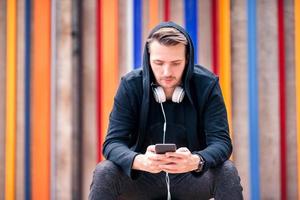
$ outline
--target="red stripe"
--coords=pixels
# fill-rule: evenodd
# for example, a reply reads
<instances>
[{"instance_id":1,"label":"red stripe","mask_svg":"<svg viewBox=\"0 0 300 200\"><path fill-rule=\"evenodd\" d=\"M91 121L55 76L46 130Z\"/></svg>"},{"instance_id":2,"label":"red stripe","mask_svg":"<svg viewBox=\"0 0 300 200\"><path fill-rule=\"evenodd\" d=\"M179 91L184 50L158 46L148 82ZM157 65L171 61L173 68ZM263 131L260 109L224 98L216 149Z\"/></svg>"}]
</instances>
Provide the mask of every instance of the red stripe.
<instances>
[{"instance_id":1,"label":"red stripe","mask_svg":"<svg viewBox=\"0 0 300 200\"><path fill-rule=\"evenodd\" d=\"M214 73L218 75L219 73L219 58L218 51L219 53L218 38L219 31L218 26L218 5L217 0L212 0L211 5L211 14L212 26L211 24L212 31L211 29L212 35L212 69Z\"/></svg>"},{"instance_id":2,"label":"red stripe","mask_svg":"<svg viewBox=\"0 0 300 200\"><path fill-rule=\"evenodd\" d=\"M286 120L285 122L286 117L286 113L285 84L285 41L284 36L285 38L284 31L284 4L283 0L278 0L278 43L279 65L279 71L278 69L279 75L279 101L280 123L280 158L281 174L280 179L281 177L281 200L287 200L286 172Z\"/></svg>"},{"instance_id":3,"label":"red stripe","mask_svg":"<svg viewBox=\"0 0 300 200\"><path fill-rule=\"evenodd\" d=\"M97 147L97 157L98 161L101 161L102 157L102 144L101 127L102 129L101 120L101 114L102 110L101 105L101 62L102 58L101 45L101 0L98 0L97 3L97 17L96 21L97 25L97 87L97 123L97 133L98 140Z\"/></svg>"},{"instance_id":4,"label":"red stripe","mask_svg":"<svg viewBox=\"0 0 300 200\"><path fill-rule=\"evenodd\" d=\"M165 0L164 3L164 21L169 21L170 19L170 0Z\"/></svg>"}]
</instances>

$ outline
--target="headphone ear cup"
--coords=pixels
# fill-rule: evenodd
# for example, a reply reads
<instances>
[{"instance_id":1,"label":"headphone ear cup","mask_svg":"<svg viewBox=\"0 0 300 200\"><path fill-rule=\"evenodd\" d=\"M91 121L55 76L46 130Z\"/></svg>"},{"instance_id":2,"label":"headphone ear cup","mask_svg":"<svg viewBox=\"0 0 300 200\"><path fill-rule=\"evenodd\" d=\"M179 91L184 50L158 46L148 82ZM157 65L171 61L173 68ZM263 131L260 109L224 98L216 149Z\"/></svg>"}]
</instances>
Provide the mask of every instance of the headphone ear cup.
<instances>
[{"instance_id":1,"label":"headphone ear cup","mask_svg":"<svg viewBox=\"0 0 300 200\"><path fill-rule=\"evenodd\" d=\"M153 88L154 97L156 101L156 102L161 103L165 102L166 101L166 97L162 87L158 86L160 87Z\"/></svg>"},{"instance_id":2,"label":"headphone ear cup","mask_svg":"<svg viewBox=\"0 0 300 200\"><path fill-rule=\"evenodd\" d=\"M178 103L182 102L183 99L185 95L185 93L182 87L177 86L174 91L172 97L172 101L176 103Z\"/></svg>"}]
</instances>

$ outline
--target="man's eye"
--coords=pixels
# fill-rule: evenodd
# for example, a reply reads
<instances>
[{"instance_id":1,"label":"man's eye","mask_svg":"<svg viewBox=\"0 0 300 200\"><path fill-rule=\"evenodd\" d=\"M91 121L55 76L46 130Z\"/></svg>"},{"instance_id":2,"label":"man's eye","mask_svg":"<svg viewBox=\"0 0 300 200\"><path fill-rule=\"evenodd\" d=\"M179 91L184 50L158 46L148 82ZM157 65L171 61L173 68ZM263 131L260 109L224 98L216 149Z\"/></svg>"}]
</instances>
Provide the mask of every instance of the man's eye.
<instances>
[{"instance_id":1,"label":"man's eye","mask_svg":"<svg viewBox=\"0 0 300 200\"><path fill-rule=\"evenodd\" d=\"M180 65L180 63L173 63L174 66L176 66Z\"/></svg>"},{"instance_id":2,"label":"man's eye","mask_svg":"<svg viewBox=\"0 0 300 200\"><path fill-rule=\"evenodd\" d=\"M163 65L163 63L161 62L155 62L156 65Z\"/></svg>"}]
</instances>

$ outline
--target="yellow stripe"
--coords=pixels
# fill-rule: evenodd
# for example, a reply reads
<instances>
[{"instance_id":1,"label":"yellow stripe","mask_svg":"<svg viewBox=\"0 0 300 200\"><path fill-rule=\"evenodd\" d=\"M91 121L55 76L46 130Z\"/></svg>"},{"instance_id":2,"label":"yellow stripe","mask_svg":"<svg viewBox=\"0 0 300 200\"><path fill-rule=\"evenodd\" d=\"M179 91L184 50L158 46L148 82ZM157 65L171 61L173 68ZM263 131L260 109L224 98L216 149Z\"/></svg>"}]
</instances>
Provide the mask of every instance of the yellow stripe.
<instances>
[{"instance_id":1,"label":"yellow stripe","mask_svg":"<svg viewBox=\"0 0 300 200\"><path fill-rule=\"evenodd\" d=\"M220 66L219 70L220 78L220 83L225 101L226 106L227 110L230 130L230 134L232 130L232 116L231 112L232 112L231 89L231 58L230 51L231 53L230 38L230 1L228 0L221 0L217 2L219 3L218 8L219 16L218 14L219 20L219 55L219 62ZM231 133L231 137L232 139L232 135Z\"/></svg>"},{"instance_id":2,"label":"yellow stripe","mask_svg":"<svg viewBox=\"0 0 300 200\"><path fill-rule=\"evenodd\" d=\"M103 142L107 132L109 114L112 108L113 103L113 99L115 94L118 82L118 20L118 0L111 0L109 1L102 1L101 11L102 15L102 26L101 30L103 31L101 35L101 39L102 49L101 48L102 55L101 72L101 105L102 110L101 117L101 132L102 140Z\"/></svg>"},{"instance_id":3,"label":"yellow stripe","mask_svg":"<svg viewBox=\"0 0 300 200\"><path fill-rule=\"evenodd\" d=\"M5 199L10 200L15 199L15 158L16 126L16 0L8 0L7 3L7 73L6 71L7 82L6 111L6 162L5 191Z\"/></svg>"},{"instance_id":4,"label":"yellow stripe","mask_svg":"<svg viewBox=\"0 0 300 200\"><path fill-rule=\"evenodd\" d=\"M300 197L300 2L297 0L295 0L294 13L295 11L295 74L296 72L295 77L296 97L296 115L297 133L297 162L298 182L298 200Z\"/></svg>"}]
</instances>

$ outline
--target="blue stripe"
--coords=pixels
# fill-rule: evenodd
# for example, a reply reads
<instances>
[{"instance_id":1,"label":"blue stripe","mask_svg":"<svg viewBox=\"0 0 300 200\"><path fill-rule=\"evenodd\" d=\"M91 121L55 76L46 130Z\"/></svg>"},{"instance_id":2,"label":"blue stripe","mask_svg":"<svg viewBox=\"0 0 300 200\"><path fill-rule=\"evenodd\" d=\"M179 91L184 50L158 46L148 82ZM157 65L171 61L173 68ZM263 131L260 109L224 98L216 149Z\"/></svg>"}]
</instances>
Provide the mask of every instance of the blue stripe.
<instances>
[{"instance_id":1,"label":"blue stripe","mask_svg":"<svg viewBox=\"0 0 300 200\"><path fill-rule=\"evenodd\" d=\"M259 160L259 132L258 123L259 119L258 112L258 90L257 69L257 65L256 60L257 56L256 47L257 40L256 39L256 0L248 0L248 82L249 80L248 87L249 113L249 137L250 145L249 143L250 149L250 183L251 199L254 200L260 199L260 194L259 165L260 167Z\"/></svg>"},{"instance_id":2,"label":"blue stripe","mask_svg":"<svg viewBox=\"0 0 300 200\"><path fill-rule=\"evenodd\" d=\"M31 18L31 0L25 0L25 53L25 87L25 111L24 115L25 119L25 143L24 147L25 155L24 157L25 161L25 175L24 179L25 195L25 200L30 200L31 198L31 165L30 160L31 162L30 147L30 129L31 131L30 122L31 111L30 106L30 75L30 69L31 61L30 57L31 51Z\"/></svg>"},{"instance_id":3,"label":"blue stripe","mask_svg":"<svg viewBox=\"0 0 300 200\"><path fill-rule=\"evenodd\" d=\"M198 5L197 0L185 0L184 6L185 20L185 27L187 31L191 37L193 42L194 48L194 62L197 63L198 63L198 46L197 48L198 42L198 33L197 35L198 19L197 11Z\"/></svg>"},{"instance_id":4,"label":"blue stripe","mask_svg":"<svg viewBox=\"0 0 300 200\"><path fill-rule=\"evenodd\" d=\"M133 8L134 14L133 18L134 22L133 27L133 35L134 47L133 51L134 59L134 68L138 68L141 67L141 61L142 51L141 49L142 45L141 46L142 38L142 4L141 0L134 0Z\"/></svg>"}]
</instances>

